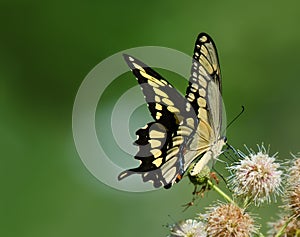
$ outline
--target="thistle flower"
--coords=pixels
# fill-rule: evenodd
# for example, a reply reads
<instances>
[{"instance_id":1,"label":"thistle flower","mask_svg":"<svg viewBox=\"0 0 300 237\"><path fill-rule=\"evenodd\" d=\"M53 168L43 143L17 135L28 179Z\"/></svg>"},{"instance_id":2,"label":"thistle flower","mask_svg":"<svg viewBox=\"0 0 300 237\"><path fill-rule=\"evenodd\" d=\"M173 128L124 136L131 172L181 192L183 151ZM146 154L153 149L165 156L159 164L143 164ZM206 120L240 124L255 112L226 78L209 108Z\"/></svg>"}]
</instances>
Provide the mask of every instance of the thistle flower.
<instances>
[{"instance_id":1,"label":"thistle flower","mask_svg":"<svg viewBox=\"0 0 300 237\"><path fill-rule=\"evenodd\" d=\"M207 235L205 229L205 225L203 222L195 220L189 219L187 219L187 220L179 222L171 227L171 235L170 233L169 237L176 237L180 236L187 237L206 237Z\"/></svg>"},{"instance_id":2,"label":"thistle flower","mask_svg":"<svg viewBox=\"0 0 300 237\"><path fill-rule=\"evenodd\" d=\"M207 213L208 217L207 218L207 227L206 229L208 236L215 237L248 237L255 233L257 230L254 224L254 221L249 214L245 213L245 211L237 206L233 204L222 204L216 207L211 207L209 213Z\"/></svg>"},{"instance_id":3,"label":"thistle flower","mask_svg":"<svg viewBox=\"0 0 300 237\"><path fill-rule=\"evenodd\" d=\"M241 196L249 199L254 201L254 204L258 205L266 201L270 203L272 194L275 196L283 192L281 191L282 187L282 172L280 169L280 164L275 162L276 153L271 157L266 150L263 145L260 147L258 146L259 151L256 153L252 150L250 150L246 147L248 151L249 155L246 155L241 152L238 153L244 158L229 168L229 170L233 173L230 177L230 184L236 196Z\"/></svg>"}]
</instances>

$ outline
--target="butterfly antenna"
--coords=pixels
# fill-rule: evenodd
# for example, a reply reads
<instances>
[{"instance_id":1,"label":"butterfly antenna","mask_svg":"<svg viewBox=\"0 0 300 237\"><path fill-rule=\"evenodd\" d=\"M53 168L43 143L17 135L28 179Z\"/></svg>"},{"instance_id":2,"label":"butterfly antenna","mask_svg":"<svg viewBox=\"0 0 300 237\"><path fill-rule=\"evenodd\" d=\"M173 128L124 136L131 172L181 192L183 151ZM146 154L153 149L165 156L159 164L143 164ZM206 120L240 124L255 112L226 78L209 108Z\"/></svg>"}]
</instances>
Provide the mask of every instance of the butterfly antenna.
<instances>
[{"instance_id":1,"label":"butterfly antenna","mask_svg":"<svg viewBox=\"0 0 300 237\"><path fill-rule=\"evenodd\" d=\"M230 153L227 152L229 150L225 150L222 154L228 161L232 163L235 162L237 161L232 157ZM228 165L227 161L226 164ZM228 155L226 154L228 153Z\"/></svg>"},{"instance_id":2,"label":"butterfly antenna","mask_svg":"<svg viewBox=\"0 0 300 237\"><path fill-rule=\"evenodd\" d=\"M240 117L245 110L245 108L242 104L241 108L242 106L242 109L240 113L227 125L226 129L227 129Z\"/></svg>"},{"instance_id":3,"label":"butterfly antenna","mask_svg":"<svg viewBox=\"0 0 300 237\"><path fill-rule=\"evenodd\" d=\"M225 150L229 151L229 150L233 151L234 154L238 154L238 151L232 146L228 143L225 145L227 145L227 149Z\"/></svg>"},{"instance_id":4,"label":"butterfly antenna","mask_svg":"<svg viewBox=\"0 0 300 237\"><path fill-rule=\"evenodd\" d=\"M227 143L227 145L228 149L232 150L235 156L236 156L240 159L242 156L241 157L241 152L240 151L235 149L234 147Z\"/></svg>"}]
</instances>

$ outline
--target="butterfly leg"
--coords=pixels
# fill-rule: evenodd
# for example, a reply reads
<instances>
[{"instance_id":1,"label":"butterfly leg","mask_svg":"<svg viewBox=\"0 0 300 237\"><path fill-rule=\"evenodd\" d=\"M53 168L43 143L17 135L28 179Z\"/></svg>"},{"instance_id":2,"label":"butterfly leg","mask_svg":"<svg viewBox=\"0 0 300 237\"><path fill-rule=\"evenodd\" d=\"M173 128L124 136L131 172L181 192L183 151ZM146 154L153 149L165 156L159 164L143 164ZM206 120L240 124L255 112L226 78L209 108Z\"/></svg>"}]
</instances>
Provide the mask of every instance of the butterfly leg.
<instances>
[{"instance_id":1,"label":"butterfly leg","mask_svg":"<svg viewBox=\"0 0 300 237\"><path fill-rule=\"evenodd\" d=\"M209 181L207 180L201 187L199 191L196 190L196 186L195 184L195 189L193 193L193 195L197 195L202 197L203 199L205 192L210 190L210 186L207 181ZM219 180L216 173L214 172L210 172L209 177L210 177L209 180L213 180L214 180L216 184L219 184Z\"/></svg>"},{"instance_id":2,"label":"butterfly leg","mask_svg":"<svg viewBox=\"0 0 300 237\"><path fill-rule=\"evenodd\" d=\"M194 196L191 201L186 204L182 205L182 207L185 207L183 211L184 212L185 211L190 207L194 205L194 202L196 198Z\"/></svg>"},{"instance_id":3,"label":"butterfly leg","mask_svg":"<svg viewBox=\"0 0 300 237\"><path fill-rule=\"evenodd\" d=\"M215 180L216 184L219 184L219 180L215 172L211 172L210 174L210 178L214 180Z\"/></svg>"},{"instance_id":4,"label":"butterfly leg","mask_svg":"<svg viewBox=\"0 0 300 237\"><path fill-rule=\"evenodd\" d=\"M209 186L206 184L204 185L202 185L199 191L196 191L195 194L197 196L201 196L203 199L205 191L208 190L209 190Z\"/></svg>"},{"instance_id":5,"label":"butterfly leg","mask_svg":"<svg viewBox=\"0 0 300 237\"><path fill-rule=\"evenodd\" d=\"M192 193L194 196L197 192L197 185L194 185L194 191Z\"/></svg>"}]
</instances>

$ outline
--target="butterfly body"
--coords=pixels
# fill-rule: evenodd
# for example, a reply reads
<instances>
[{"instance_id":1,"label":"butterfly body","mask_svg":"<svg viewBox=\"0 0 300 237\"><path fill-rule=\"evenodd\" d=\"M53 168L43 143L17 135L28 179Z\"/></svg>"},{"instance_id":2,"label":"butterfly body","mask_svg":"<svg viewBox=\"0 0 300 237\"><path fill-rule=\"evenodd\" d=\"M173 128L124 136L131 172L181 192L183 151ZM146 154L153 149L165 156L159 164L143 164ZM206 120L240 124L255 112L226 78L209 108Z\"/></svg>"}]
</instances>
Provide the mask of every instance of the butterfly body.
<instances>
[{"instance_id":1,"label":"butterfly body","mask_svg":"<svg viewBox=\"0 0 300 237\"><path fill-rule=\"evenodd\" d=\"M199 156L201 157L198 157L199 161L195 163L195 164L188 175L194 176L198 174L206 166L212 167L213 164L212 164L222 153L222 149L223 147L226 143L226 137L221 137L220 139L216 141L206 150L204 154L202 152ZM198 158L194 159L197 160L197 159Z\"/></svg>"},{"instance_id":2,"label":"butterfly body","mask_svg":"<svg viewBox=\"0 0 300 237\"><path fill-rule=\"evenodd\" d=\"M221 135L222 122L221 76L216 48L211 38L206 33L200 33L196 41L194 52L190 78L185 97L180 94L172 85L159 74L141 61L129 55L124 55L124 59L131 69L141 87L150 112L154 120L136 132L138 139L133 143L140 148L134 158L141 161L140 167L126 170L117 177L121 180L132 174L139 173L142 177L144 182L152 181L155 188L163 186L167 188L171 187L175 182L179 182L191 163L196 162L190 174L195 175L201 171L205 165L212 165L222 152L222 147L226 144L226 139Z\"/></svg>"}]
</instances>

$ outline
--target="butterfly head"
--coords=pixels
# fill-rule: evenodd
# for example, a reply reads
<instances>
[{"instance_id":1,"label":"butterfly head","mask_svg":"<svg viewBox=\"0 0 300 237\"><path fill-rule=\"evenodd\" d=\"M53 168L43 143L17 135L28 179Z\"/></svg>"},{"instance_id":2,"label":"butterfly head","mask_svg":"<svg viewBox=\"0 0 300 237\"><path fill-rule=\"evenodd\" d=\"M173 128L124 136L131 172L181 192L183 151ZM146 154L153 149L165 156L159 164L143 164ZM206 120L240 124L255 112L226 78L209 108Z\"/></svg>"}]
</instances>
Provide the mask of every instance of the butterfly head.
<instances>
[{"instance_id":1,"label":"butterfly head","mask_svg":"<svg viewBox=\"0 0 300 237\"><path fill-rule=\"evenodd\" d=\"M225 146L226 143L227 145L227 137L226 136L222 136L220 140L223 140Z\"/></svg>"}]
</instances>

